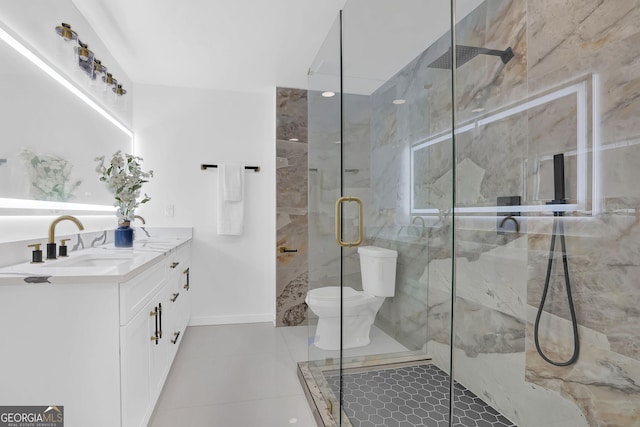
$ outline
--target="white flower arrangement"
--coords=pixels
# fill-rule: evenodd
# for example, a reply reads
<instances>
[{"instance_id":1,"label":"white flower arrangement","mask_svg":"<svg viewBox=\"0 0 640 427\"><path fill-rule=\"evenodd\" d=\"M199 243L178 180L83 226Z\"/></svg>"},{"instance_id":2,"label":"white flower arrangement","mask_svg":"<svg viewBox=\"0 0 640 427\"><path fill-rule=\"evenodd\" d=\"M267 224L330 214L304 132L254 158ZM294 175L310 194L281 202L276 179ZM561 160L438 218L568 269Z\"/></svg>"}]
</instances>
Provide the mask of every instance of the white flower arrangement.
<instances>
[{"instance_id":1,"label":"white flower arrangement","mask_svg":"<svg viewBox=\"0 0 640 427\"><path fill-rule=\"evenodd\" d=\"M134 220L135 210L139 205L149 201L150 197L146 194L142 200L138 201L141 192L141 188L144 183L148 182L148 178L153 177L153 171L143 172L141 168L141 163L144 159L128 154L123 154L119 149L112 157L109 164L105 166L105 156L98 157L94 160L100 163L95 170L102 175L99 180L105 182L113 194L116 201L114 205L118 208L117 213L119 223L121 223Z\"/></svg>"},{"instance_id":2,"label":"white flower arrangement","mask_svg":"<svg viewBox=\"0 0 640 427\"><path fill-rule=\"evenodd\" d=\"M27 163L31 182L30 188L33 197L38 200L57 201L65 202L74 197L74 191L81 185L82 181L71 179L71 173L73 166L69 161L63 158L48 154L38 154L32 150L27 148L21 152L20 156Z\"/></svg>"}]
</instances>

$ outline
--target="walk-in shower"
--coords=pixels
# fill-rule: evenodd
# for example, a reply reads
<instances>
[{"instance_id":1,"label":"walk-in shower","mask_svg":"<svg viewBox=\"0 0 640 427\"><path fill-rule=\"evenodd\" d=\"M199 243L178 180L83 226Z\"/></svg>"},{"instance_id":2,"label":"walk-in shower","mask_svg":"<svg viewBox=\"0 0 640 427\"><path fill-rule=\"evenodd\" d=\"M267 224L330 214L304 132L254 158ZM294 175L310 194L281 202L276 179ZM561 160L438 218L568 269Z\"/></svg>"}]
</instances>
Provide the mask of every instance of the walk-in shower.
<instances>
[{"instance_id":1,"label":"walk-in shower","mask_svg":"<svg viewBox=\"0 0 640 427\"><path fill-rule=\"evenodd\" d=\"M309 223L309 289L332 287L345 309L353 292L363 292L358 246L335 243L362 241L361 245L388 249L397 254L394 295L386 297L370 330L370 344L330 350L318 346L318 317L309 312L309 361L300 364L300 375L319 426L372 427L454 426L585 427L640 426L640 291L636 282L640 269L640 126L640 44L629 42L640 37L640 3L630 0L614 2L553 2L498 0L398 0L348 0L310 66L308 99ZM347 310L336 310L335 336L344 338ZM335 204L338 199L362 201L362 210L354 203ZM322 97L329 90L337 96Z\"/></svg>"}]
</instances>

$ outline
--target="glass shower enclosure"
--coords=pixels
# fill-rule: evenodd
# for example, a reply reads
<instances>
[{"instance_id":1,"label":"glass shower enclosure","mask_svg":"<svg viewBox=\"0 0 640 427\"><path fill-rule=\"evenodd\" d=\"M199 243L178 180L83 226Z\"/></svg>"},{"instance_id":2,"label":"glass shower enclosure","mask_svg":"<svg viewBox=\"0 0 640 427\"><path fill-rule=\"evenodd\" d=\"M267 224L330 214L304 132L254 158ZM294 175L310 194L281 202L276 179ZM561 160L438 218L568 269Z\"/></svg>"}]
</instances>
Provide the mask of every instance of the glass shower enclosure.
<instances>
[{"instance_id":1,"label":"glass shower enclosure","mask_svg":"<svg viewBox=\"0 0 640 427\"><path fill-rule=\"evenodd\" d=\"M418 1L348 0L309 68L308 108L309 144L309 356L304 381L312 385L313 409L320 426L640 426L640 217L640 60L640 3L631 0L550 2L503 0ZM391 292L372 291L371 283L392 265L396 270Z\"/></svg>"}]
</instances>

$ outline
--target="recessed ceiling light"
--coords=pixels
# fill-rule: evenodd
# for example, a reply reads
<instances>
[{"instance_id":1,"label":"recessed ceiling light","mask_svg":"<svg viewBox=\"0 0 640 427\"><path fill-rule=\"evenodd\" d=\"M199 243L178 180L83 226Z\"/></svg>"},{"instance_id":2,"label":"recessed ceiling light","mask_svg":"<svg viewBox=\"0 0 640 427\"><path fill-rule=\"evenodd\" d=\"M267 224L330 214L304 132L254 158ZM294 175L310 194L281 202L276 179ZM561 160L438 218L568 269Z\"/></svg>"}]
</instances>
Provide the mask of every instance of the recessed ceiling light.
<instances>
[{"instance_id":1,"label":"recessed ceiling light","mask_svg":"<svg viewBox=\"0 0 640 427\"><path fill-rule=\"evenodd\" d=\"M298 421L298 419L296 418L291 418L289 421L290 424L296 424Z\"/></svg>"},{"instance_id":2,"label":"recessed ceiling light","mask_svg":"<svg viewBox=\"0 0 640 427\"><path fill-rule=\"evenodd\" d=\"M290 138L289 141L296 142L300 141L299 140L298 138Z\"/></svg>"},{"instance_id":3,"label":"recessed ceiling light","mask_svg":"<svg viewBox=\"0 0 640 427\"><path fill-rule=\"evenodd\" d=\"M407 100L401 99L396 99L391 102L396 105L401 105L407 102L405 101Z\"/></svg>"},{"instance_id":4,"label":"recessed ceiling light","mask_svg":"<svg viewBox=\"0 0 640 427\"><path fill-rule=\"evenodd\" d=\"M474 113L481 112L485 110L485 108L479 107L481 108L476 108L471 111Z\"/></svg>"},{"instance_id":5,"label":"recessed ceiling light","mask_svg":"<svg viewBox=\"0 0 640 427\"><path fill-rule=\"evenodd\" d=\"M331 97L335 96L336 93L332 91L326 91L322 93L322 96L325 97Z\"/></svg>"},{"instance_id":6,"label":"recessed ceiling light","mask_svg":"<svg viewBox=\"0 0 640 427\"><path fill-rule=\"evenodd\" d=\"M335 144L341 144L341 141L335 141Z\"/></svg>"}]
</instances>

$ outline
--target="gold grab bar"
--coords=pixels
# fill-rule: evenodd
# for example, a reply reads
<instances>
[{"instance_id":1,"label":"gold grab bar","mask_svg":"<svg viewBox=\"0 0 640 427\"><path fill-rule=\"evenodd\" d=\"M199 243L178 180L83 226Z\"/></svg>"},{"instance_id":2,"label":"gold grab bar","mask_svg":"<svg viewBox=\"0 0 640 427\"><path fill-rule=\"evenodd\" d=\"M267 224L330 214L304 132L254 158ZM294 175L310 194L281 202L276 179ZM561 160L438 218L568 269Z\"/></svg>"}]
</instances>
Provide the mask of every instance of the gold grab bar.
<instances>
[{"instance_id":1,"label":"gold grab bar","mask_svg":"<svg viewBox=\"0 0 640 427\"><path fill-rule=\"evenodd\" d=\"M336 243L342 247L351 247L360 245L363 240L363 203L361 199L356 197L348 196L346 197L341 197L337 200L336 205L335 228ZM358 204L358 240L354 242L346 242L342 241L342 229L341 224L342 222L341 213L342 215L341 206L343 202L354 202Z\"/></svg>"}]
</instances>

